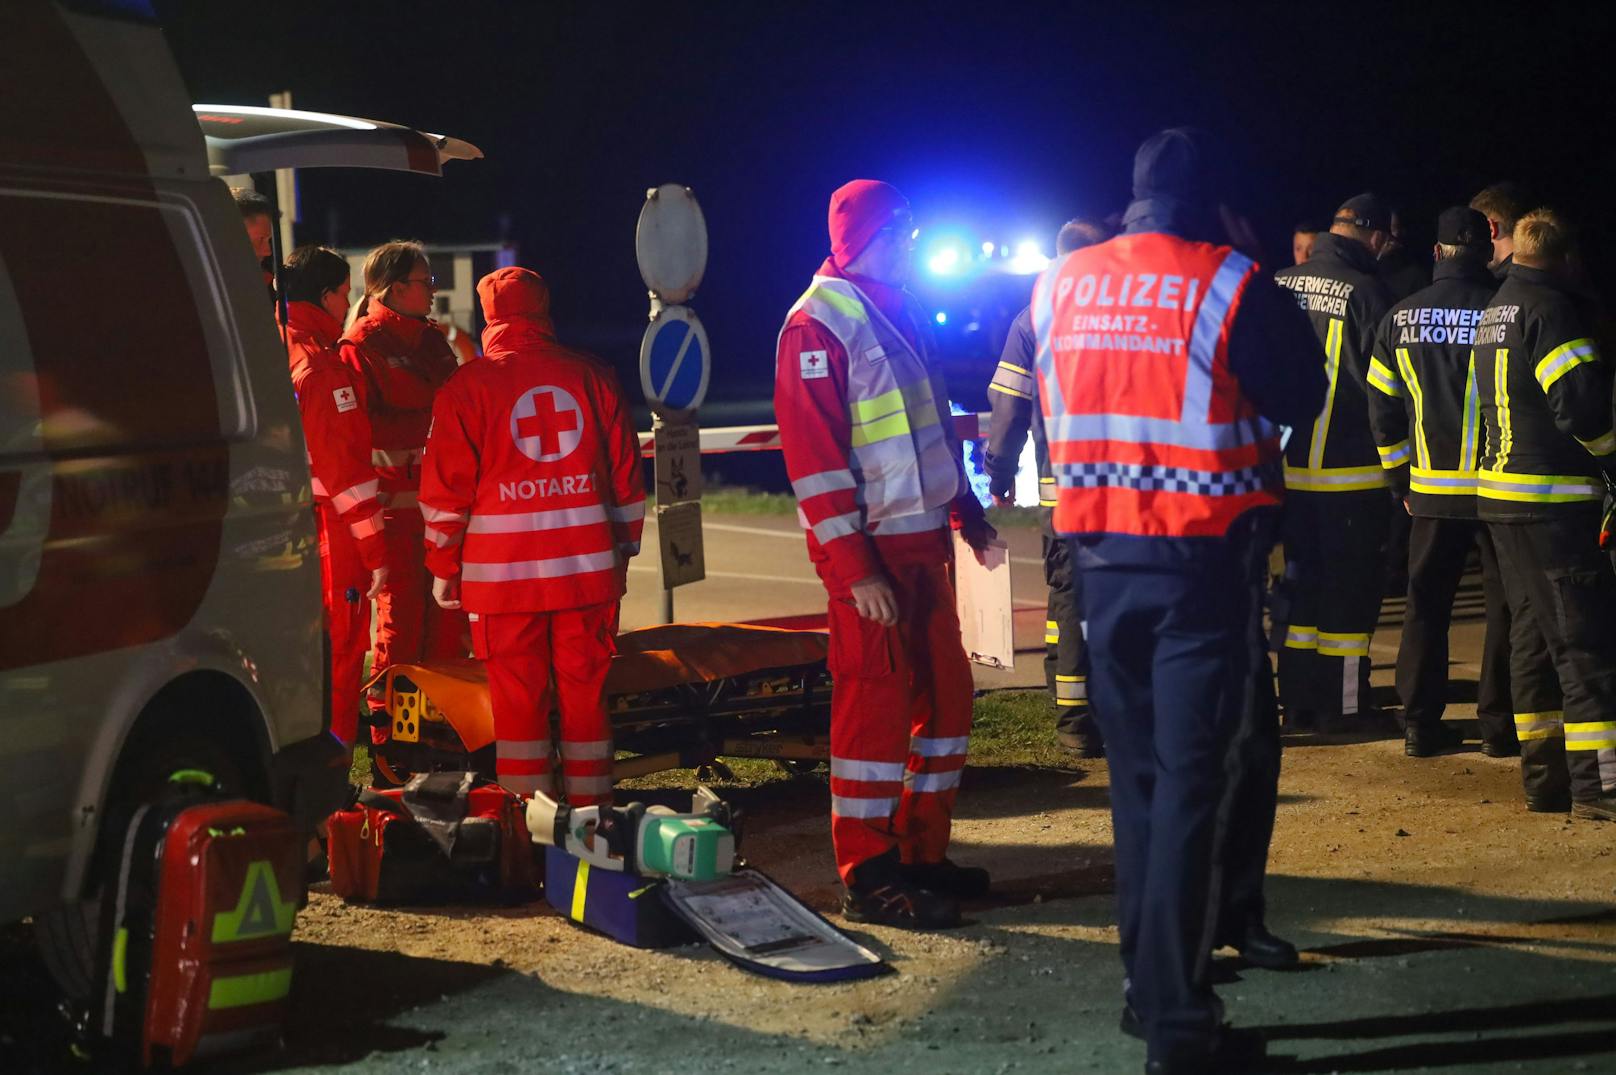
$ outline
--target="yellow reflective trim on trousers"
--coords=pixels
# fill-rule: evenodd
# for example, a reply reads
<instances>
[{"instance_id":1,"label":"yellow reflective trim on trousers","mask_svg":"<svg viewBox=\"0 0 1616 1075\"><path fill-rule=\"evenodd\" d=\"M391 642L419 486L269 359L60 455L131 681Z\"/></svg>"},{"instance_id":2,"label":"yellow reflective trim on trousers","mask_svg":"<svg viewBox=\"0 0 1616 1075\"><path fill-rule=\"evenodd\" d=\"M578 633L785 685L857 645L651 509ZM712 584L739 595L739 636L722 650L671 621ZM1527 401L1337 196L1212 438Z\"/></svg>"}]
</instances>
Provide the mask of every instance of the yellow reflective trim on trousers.
<instances>
[{"instance_id":1,"label":"yellow reflective trim on trousers","mask_svg":"<svg viewBox=\"0 0 1616 1075\"><path fill-rule=\"evenodd\" d=\"M1370 635L1366 633L1347 633L1327 632L1320 630L1318 634L1317 650L1321 655L1342 656L1369 656Z\"/></svg>"},{"instance_id":2,"label":"yellow reflective trim on trousers","mask_svg":"<svg viewBox=\"0 0 1616 1075\"><path fill-rule=\"evenodd\" d=\"M1492 468L1496 472L1502 472L1508 459L1513 442L1512 426L1509 408L1509 398L1507 385L1508 349L1500 347L1495 354L1495 400L1499 429L1499 449Z\"/></svg>"},{"instance_id":3,"label":"yellow reflective trim on trousers","mask_svg":"<svg viewBox=\"0 0 1616 1075\"><path fill-rule=\"evenodd\" d=\"M1369 384L1384 394L1396 398L1401 398L1404 394L1403 387L1400 380L1395 372L1377 357L1372 357L1367 379Z\"/></svg>"},{"instance_id":4,"label":"yellow reflective trim on trousers","mask_svg":"<svg viewBox=\"0 0 1616 1075\"><path fill-rule=\"evenodd\" d=\"M284 998L289 991L293 970L289 967L273 971L214 979L210 987L207 1006L209 1011L242 1007L272 1002Z\"/></svg>"},{"instance_id":5,"label":"yellow reflective trim on trousers","mask_svg":"<svg viewBox=\"0 0 1616 1075\"><path fill-rule=\"evenodd\" d=\"M1518 740L1523 742L1562 737L1564 733L1563 718L1563 711L1549 711L1545 712L1518 713L1514 715L1514 723Z\"/></svg>"},{"instance_id":6,"label":"yellow reflective trim on trousers","mask_svg":"<svg viewBox=\"0 0 1616 1075\"><path fill-rule=\"evenodd\" d=\"M1310 446L1308 469L1322 469L1323 457L1337 388L1344 327L1344 320L1330 319L1325 342L1326 370L1328 384L1326 398L1321 412L1314 424L1312 442Z\"/></svg>"},{"instance_id":7,"label":"yellow reflective trim on trousers","mask_svg":"<svg viewBox=\"0 0 1616 1075\"><path fill-rule=\"evenodd\" d=\"M1588 452L1596 457L1616 453L1616 428L1592 440L1577 439Z\"/></svg>"},{"instance_id":8,"label":"yellow reflective trim on trousers","mask_svg":"<svg viewBox=\"0 0 1616 1075\"><path fill-rule=\"evenodd\" d=\"M1388 483L1384 471L1380 466L1329 468L1298 468L1287 465L1283 468L1287 488L1300 491L1321 492L1348 492L1382 488Z\"/></svg>"},{"instance_id":9,"label":"yellow reflective trim on trousers","mask_svg":"<svg viewBox=\"0 0 1616 1075\"><path fill-rule=\"evenodd\" d=\"M1316 627L1308 626L1292 625L1287 627L1284 642L1286 648L1306 650L1317 650L1319 633Z\"/></svg>"},{"instance_id":10,"label":"yellow reflective trim on trousers","mask_svg":"<svg viewBox=\"0 0 1616 1075\"><path fill-rule=\"evenodd\" d=\"M1415 446L1415 460L1422 468L1431 466L1429 451L1424 432L1423 405L1423 393L1407 349L1399 347L1396 351L1398 364L1405 382L1408 386L1413 404L1413 439Z\"/></svg>"},{"instance_id":11,"label":"yellow reflective trim on trousers","mask_svg":"<svg viewBox=\"0 0 1616 1075\"><path fill-rule=\"evenodd\" d=\"M570 916L574 921L583 922L585 917L586 896L590 866L589 862L585 860L580 860L577 869L570 907Z\"/></svg>"},{"instance_id":12,"label":"yellow reflective trim on trousers","mask_svg":"<svg viewBox=\"0 0 1616 1075\"><path fill-rule=\"evenodd\" d=\"M869 316L862 304L850 297L824 287L816 287L809 290L809 295L826 303L848 318L863 322L869 322Z\"/></svg>"},{"instance_id":13,"label":"yellow reflective trim on trousers","mask_svg":"<svg viewBox=\"0 0 1616 1075\"><path fill-rule=\"evenodd\" d=\"M1579 365L1598 361L1599 355L1593 339L1581 338L1569 341L1551 350L1535 367L1533 375L1545 392L1556 382L1572 369Z\"/></svg>"},{"instance_id":14,"label":"yellow reflective trim on trousers","mask_svg":"<svg viewBox=\"0 0 1616 1075\"><path fill-rule=\"evenodd\" d=\"M1045 635L1044 637L1046 644L1058 644L1060 640L1059 626L1057 621L1050 620L1046 620Z\"/></svg>"}]
</instances>

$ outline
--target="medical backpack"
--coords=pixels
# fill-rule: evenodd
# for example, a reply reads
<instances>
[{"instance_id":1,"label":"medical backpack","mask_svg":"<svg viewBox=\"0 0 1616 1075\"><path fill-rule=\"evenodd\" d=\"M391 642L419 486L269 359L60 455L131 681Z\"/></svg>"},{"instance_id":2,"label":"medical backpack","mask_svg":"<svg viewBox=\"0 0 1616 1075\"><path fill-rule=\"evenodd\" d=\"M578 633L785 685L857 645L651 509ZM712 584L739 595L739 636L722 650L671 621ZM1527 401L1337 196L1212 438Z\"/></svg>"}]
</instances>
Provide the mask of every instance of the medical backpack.
<instances>
[{"instance_id":1,"label":"medical backpack","mask_svg":"<svg viewBox=\"0 0 1616 1075\"><path fill-rule=\"evenodd\" d=\"M101 976L91 1001L87 1028L91 1044L126 1063L180 1067L195 1060L279 1044L293 972L291 933L303 897L307 838L282 811L250 801L223 797L208 774L191 770L173 774L168 789L154 802L138 806L122 833L115 874L109 877L101 909Z\"/></svg>"}]
</instances>

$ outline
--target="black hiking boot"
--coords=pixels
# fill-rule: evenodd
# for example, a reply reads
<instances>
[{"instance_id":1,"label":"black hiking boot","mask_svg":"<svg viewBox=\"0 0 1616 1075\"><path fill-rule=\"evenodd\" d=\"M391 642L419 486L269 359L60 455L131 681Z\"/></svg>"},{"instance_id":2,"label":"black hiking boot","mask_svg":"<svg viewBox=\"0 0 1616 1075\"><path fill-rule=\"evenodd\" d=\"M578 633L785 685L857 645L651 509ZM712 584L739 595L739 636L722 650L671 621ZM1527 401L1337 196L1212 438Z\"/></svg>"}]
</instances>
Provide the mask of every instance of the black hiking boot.
<instances>
[{"instance_id":1,"label":"black hiking boot","mask_svg":"<svg viewBox=\"0 0 1616 1075\"><path fill-rule=\"evenodd\" d=\"M940 863L913 863L902 866L900 875L904 883L936 893L963 899L978 899L988 896L991 885L991 876L985 868L960 866L945 858Z\"/></svg>"}]
</instances>

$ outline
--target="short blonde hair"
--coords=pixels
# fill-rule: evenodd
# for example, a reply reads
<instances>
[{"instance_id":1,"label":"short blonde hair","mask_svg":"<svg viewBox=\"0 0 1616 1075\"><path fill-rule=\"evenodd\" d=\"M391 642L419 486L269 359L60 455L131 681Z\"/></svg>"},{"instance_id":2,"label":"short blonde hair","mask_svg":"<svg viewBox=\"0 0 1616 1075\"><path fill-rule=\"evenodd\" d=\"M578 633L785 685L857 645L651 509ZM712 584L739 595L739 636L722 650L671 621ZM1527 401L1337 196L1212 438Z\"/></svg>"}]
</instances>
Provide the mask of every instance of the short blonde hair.
<instances>
[{"instance_id":1,"label":"short blonde hair","mask_svg":"<svg viewBox=\"0 0 1616 1075\"><path fill-rule=\"evenodd\" d=\"M1563 260L1571 254L1573 246L1571 229L1566 221L1552 209L1536 209L1524 215L1517 221L1513 230L1514 255L1517 261L1525 263L1551 263Z\"/></svg>"}]
</instances>

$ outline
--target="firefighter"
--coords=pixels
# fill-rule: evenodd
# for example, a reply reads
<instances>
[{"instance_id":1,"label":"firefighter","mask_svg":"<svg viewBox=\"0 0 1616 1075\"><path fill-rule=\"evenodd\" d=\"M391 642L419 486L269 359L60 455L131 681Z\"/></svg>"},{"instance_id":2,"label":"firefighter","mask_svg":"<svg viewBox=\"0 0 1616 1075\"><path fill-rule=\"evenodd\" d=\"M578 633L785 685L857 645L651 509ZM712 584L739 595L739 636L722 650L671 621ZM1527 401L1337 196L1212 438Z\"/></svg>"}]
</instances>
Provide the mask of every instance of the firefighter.
<instances>
[{"instance_id":1,"label":"firefighter","mask_svg":"<svg viewBox=\"0 0 1616 1075\"><path fill-rule=\"evenodd\" d=\"M1049 591L1045 629L1046 654L1044 661L1046 684L1056 710L1056 734L1059 744L1083 758L1104 757L1103 745L1087 703L1087 661L1078 611L1080 582L1071 567L1065 543L1055 535L1051 524L1055 485L1049 466L1042 412L1036 397L1036 382L1032 374L1036 349L1029 306L1014 319L989 388L992 416L985 461L990 478L990 491L1000 506L1012 504L1014 484L1022 450L1029 432L1034 443L1038 474L1044 575ZM1104 224L1076 218L1062 227L1056 238L1056 254L1064 254L1110 237Z\"/></svg>"},{"instance_id":2,"label":"firefighter","mask_svg":"<svg viewBox=\"0 0 1616 1075\"><path fill-rule=\"evenodd\" d=\"M1223 168L1208 137L1178 128L1147 139L1136 156L1124 235L1059 258L1038 280L1031 303L1038 344L1037 376L1057 494L1053 520L1083 578L1083 609L1090 649L1092 701L1107 747L1116 853L1121 951L1126 974L1123 1030L1145 1036L1149 1072L1197 1072L1252 1063L1262 1051L1261 1037L1220 1027L1220 1006L1206 979L1217 909L1218 829L1240 824L1229 816L1245 750L1238 740L1256 731L1257 689L1268 669L1261 628L1261 589L1283 484L1278 423L1299 425L1318 412L1324 386L1318 367L1297 360L1316 346L1293 302L1248 256L1206 240L1227 230L1248 237L1250 229L1221 204Z\"/></svg>"},{"instance_id":3,"label":"firefighter","mask_svg":"<svg viewBox=\"0 0 1616 1075\"><path fill-rule=\"evenodd\" d=\"M1406 606L1395 680L1404 711L1406 754L1419 758L1456 748L1463 736L1442 722L1448 677L1448 636L1453 604L1472 546L1480 548L1487 625L1476 702L1484 753L1497 758L1518 753L1509 694L1508 653L1509 617L1492 543L1485 527L1476 522L1475 479L1480 440L1478 404L1471 358L1476 326L1497 285L1486 265L1491 255L1487 219L1462 205L1445 210L1438 218L1434 282L1393 307L1378 327L1369 368L1369 416L1381 462L1411 524Z\"/></svg>"},{"instance_id":4,"label":"firefighter","mask_svg":"<svg viewBox=\"0 0 1616 1075\"><path fill-rule=\"evenodd\" d=\"M979 554L994 535L966 481L943 382L933 367L923 314L904 288L911 265L913 224L908 201L888 183L855 179L832 194L829 210L830 254L788 314L777 343L775 406L785 461L807 533L808 552L829 595L830 669L834 679L831 722L832 837L847 918L908 928L945 928L959 923L957 898L985 895L990 883L986 870L955 865L947 857L952 811L968 748L973 690L949 577L951 521Z\"/></svg>"},{"instance_id":5,"label":"firefighter","mask_svg":"<svg viewBox=\"0 0 1616 1075\"><path fill-rule=\"evenodd\" d=\"M350 284L348 261L330 248L307 246L294 251L285 263L283 281L287 303L287 344L292 381L299 408L311 472L320 546L324 603L331 658L331 730L350 750L356 737L364 653L369 646L370 605L389 577L377 480L371 461L371 431L354 372L340 361L336 349L348 303Z\"/></svg>"},{"instance_id":6,"label":"firefighter","mask_svg":"<svg viewBox=\"0 0 1616 1075\"><path fill-rule=\"evenodd\" d=\"M1479 192L1470 200L1469 207L1481 213L1488 219L1492 253L1488 266L1500 284L1506 277L1514 255L1513 230L1517 221L1535 206L1520 184L1509 181L1503 181L1493 184Z\"/></svg>"},{"instance_id":7,"label":"firefighter","mask_svg":"<svg viewBox=\"0 0 1616 1075\"><path fill-rule=\"evenodd\" d=\"M1567 284L1572 241L1566 224L1552 211L1538 209L1523 216L1512 231L1513 262L1478 325L1474 365L1486 440L1477 477L1478 515L1490 527L1511 610L1511 685L1528 810L1616 821L1616 614L1616 572L1597 544L1606 485L1616 480L1616 430L1612 430L1612 370L1590 334L1590 320Z\"/></svg>"},{"instance_id":8,"label":"firefighter","mask_svg":"<svg viewBox=\"0 0 1616 1075\"><path fill-rule=\"evenodd\" d=\"M1362 727L1373 710L1369 695L1369 646L1382 596L1385 548L1391 502L1368 423L1366 378L1374 333L1391 302L1376 273L1376 258L1389 239L1390 214L1377 196L1366 194L1349 199L1336 213L1329 232L1319 236L1308 262L1276 273L1276 280L1294 293L1324 348L1328 386L1322 411L1295 427L1286 448L1285 473L1288 496L1283 525L1285 576L1275 596L1274 620L1279 650L1279 688L1287 723L1297 730L1350 730ZM1297 360L1310 366L1318 352L1316 344Z\"/></svg>"},{"instance_id":9,"label":"firefighter","mask_svg":"<svg viewBox=\"0 0 1616 1075\"><path fill-rule=\"evenodd\" d=\"M434 280L423 248L418 243L394 241L371 250L364 264L366 309L341 340L341 357L359 376L362 400L372 423L372 461L380 481L380 494L385 511L389 576L377 599L371 672L374 677L392 664L465 656L466 623L462 613L428 607L426 574L422 559L422 521L417 502L422 453L429 428L434 395L458 365L446 338L427 316L433 305ZM379 712L386 701L373 695L369 704ZM372 735L386 735L379 727Z\"/></svg>"},{"instance_id":10,"label":"firefighter","mask_svg":"<svg viewBox=\"0 0 1616 1075\"><path fill-rule=\"evenodd\" d=\"M496 738L496 770L500 784L521 795L554 794L549 727L552 676L561 734L559 747L566 800L575 806L611 803L613 747L605 700L605 683L629 558L638 552L644 519L645 495L637 440L615 378L600 362L558 343L550 317L548 289L538 273L510 266L484 277L477 286L486 322L483 358L462 366L436 395L419 499L426 526L426 558L439 606L469 611L474 654L486 663Z\"/></svg>"}]
</instances>

